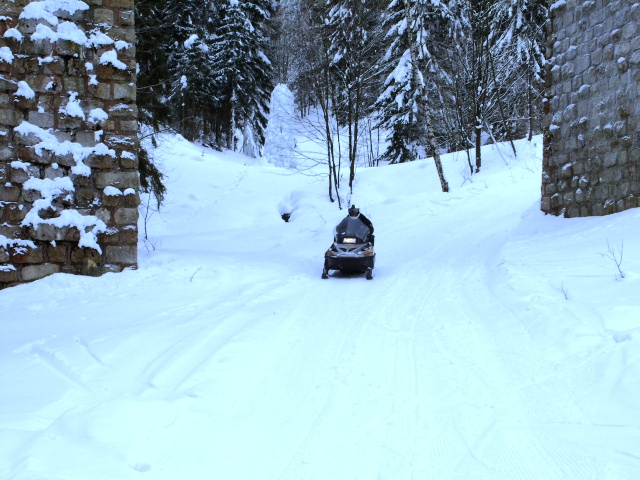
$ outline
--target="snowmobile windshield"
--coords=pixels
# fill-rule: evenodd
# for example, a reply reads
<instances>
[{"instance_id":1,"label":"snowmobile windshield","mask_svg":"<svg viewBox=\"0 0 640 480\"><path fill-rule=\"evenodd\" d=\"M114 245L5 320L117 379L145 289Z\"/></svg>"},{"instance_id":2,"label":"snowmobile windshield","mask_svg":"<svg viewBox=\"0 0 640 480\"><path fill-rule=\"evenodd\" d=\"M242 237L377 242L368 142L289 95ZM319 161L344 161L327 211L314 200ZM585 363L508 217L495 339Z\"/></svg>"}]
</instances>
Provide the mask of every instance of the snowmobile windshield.
<instances>
[{"instance_id":1,"label":"snowmobile windshield","mask_svg":"<svg viewBox=\"0 0 640 480\"><path fill-rule=\"evenodd\" d=\"M345 241L345 239L354 239L358 243L365 243L366 240L370 233L369 227L366 226L359 218L348 216L340 222L336 227L334 231L336 241L340 243L350 243Z\"/></svg>"}]
</instances>

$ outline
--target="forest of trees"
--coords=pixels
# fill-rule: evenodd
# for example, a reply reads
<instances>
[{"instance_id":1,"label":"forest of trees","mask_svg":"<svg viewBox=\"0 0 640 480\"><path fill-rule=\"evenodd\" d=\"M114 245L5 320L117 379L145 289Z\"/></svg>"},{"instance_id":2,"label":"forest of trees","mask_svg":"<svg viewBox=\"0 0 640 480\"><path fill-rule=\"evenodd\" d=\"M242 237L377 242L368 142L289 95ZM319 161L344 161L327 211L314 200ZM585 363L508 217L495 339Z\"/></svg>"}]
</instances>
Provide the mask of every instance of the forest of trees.
<instances>
[{"instance_id":1,"label":"forest of trees","mask_svg":"<svg viewBox=\"0 0 640 480\"><path fill-rule=\"evenodd\" d=\"M360 139L371 135L372 128L386 132L389 148L372 160L372 164L405 162L432 155L439 166L439 153L457 150L471 151L468 157L470 175L482 169L480 146L491 141L506 141L533 135L541 130L547 0L137 0L136 9L138 80L138 104L140 121L158 131L170 127L188 139L219 148L234 149L257 157L264 143L271 92L277 84L286 84L294 94L299 116L304 117L312 108L321 111L326 124L327 160L331 191L339 186L329 124L336 121L346 133L344 151L349 167L349 186L353 183L355 163L362 154ZM153 165L144 160L143 186L152 190L155 179ZM449 189L439 167L443 191Z\"/></svg>"}]
</instances>

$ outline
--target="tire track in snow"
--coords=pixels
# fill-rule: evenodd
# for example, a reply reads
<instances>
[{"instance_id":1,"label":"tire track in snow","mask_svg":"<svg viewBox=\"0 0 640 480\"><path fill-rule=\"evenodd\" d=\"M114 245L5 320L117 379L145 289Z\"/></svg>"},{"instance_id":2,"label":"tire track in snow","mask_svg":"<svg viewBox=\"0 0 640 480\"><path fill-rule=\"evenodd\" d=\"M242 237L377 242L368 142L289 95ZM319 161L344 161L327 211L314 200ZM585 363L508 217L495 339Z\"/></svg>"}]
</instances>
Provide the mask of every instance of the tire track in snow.
<instances>
[{"instance_id":1,"label":"tire track in snow","mask_svg":"<svg viewBox=\"0 0 640 480\"><path fill-rule=\"evenodd\" d=\"M415 359L422 364L419 371L427 374L425 380L419 379L416 397L420 407L413 415L414 425L423 425L418 431L419 446L414 449L413 466L405 468L399 478L410 478L413 473L429 478L447 478L452 475L462 478L503 478L516 479L537 478L538 472L544 472L546 478L588 479L603 467L596 460L580 452L579 448L544 433L546 424L559 421L582 423L588 422L564 386L559 389L552 369L514 314L500 304L486 286L498 253L494 249L508 233L496 231L493 225L504 225L503 221L493 223L485 211L475 215L487 217L487 228L480 237L466 227L465 222L447 218L447 225L456 224L457 229L430 239L429 249L419 249L411 238L407 253L395 255L404 265L413 257L427 270L420 275L410 268L406 275L415 282L395 281L393 287L395 298L406 298L408 304L421 306L414 334ZM399 308L394 326L413 312ZM431 229L438 232L446 231L443 226L432 224ZM406 349L398 361L408 365ZM400 426L395 426L398 438L405 434ZM415 298L408 298L404 291L416 291ZM394 463L391 452L388 456L390 468ZM481 319L496 319L490 324L485 324ZM411 464L411 455L407 455L405 464ZM413 413L404 411L409 418Z\"/></svg>"},{"instance_id":2,"label":"tire track in snow","mask_svg":"<svg viewBox=\"0 0 640 480\"><path fill-rule=\"evenodd\" d=\"M420 437L424 435L420 420L421 396L425 390L419 387L420 368L417 364L415 349L415 325L421 314L416 306L424 302L398 302L398 297L413 296L407 288L407 284L396 277L388 277L389 282L375 283L362 282L359 278L349 279L335 278L324 284L318 301L329 300L325 305L327 322L331 325L342 312L360 312L345 318L351 326L335 359L336 373L326 400L314 416L314 420L281 478L307 478L303 472L313 472L321 478L355 478L363 472L372 472L366 478L377 476L382 471L406 467L418 447ZM335 293L330 284L344 281L345 287L333 305L330 299ZM344 437L328 447L321 439L330 437L332 430ZM362 302L363 295L374 297L378 300L367 307L367 302ZM353 458L367 459L359 467ZM437 285L437 278L433 278L427 285ZM320 460L324 448L325 455L333 458ZM429 298L429 287L422 292ZM398 310L393 305L407 305ZM347 471L339 471L347 465ZM413 446L406 452L407 445Z\"/></svg>"},{"instance_id":3,"label":"tire track in snow","mask_svg":"<svg viewBox=\"0 0 640 480\"><path fill-rule=\"evenodd\" d=\"M93 350L89 343L88 343L84 337L80 336L75 338L76 343L82 346L83 350L98 364L103 367L108 367L102 360Z\"/></svg>"},{"instance_id":4,"label":"tire track in snow","mask_svg":"<svg viewBox=\"0 0 640 480\"><path fill-rule=\"evenodd\" d=\"M361 321L361 314L354 315L353 312L359 312L357 291L347 286L345 294L332 303L333 289L329 287L314 293L308 293L290 317L296 319L304 319L306 309L311 305L326 311L324 317L328 322L311 325L299 325L297 334L304 337L300 337L324 347L309 349L310 345L302 345L296 352L297 361L294 370L287 373L287 377L296 378L294 395L286 395L289 405L284 409L291 414L286 421L287 425L296 425L295 434L290 440L293 450L276 478L313 478L318 455L330 456L338 453L330 448L325 452L320 453L315 450L318 438L334 438L335 445L339 445L340 429L332 422L331 418L335 411L341 409L339 390L344 386L340 367L345 356L349 356L354 345L348 341L353 338L357 326ZM336 277L334 282L343 280ZM327 287L326 283L320 285Z\"/></svg>"},{"instance_id":5,"label":"tire track in snow","mask_svg":"<svg viewBox=\"0 0 640 480\"><path fill-rule=\"evenodd\" d=\"M222 318L220 311L239 310L251 303L260 303L264 296L270 298L281 286L269 283L248 288L231 303L236 307L226 305L222 308L211 305L199 308L187 325L175 325L170 327L176 336L169 343L164 350L158 353L148 362L139 375L140 386L135 395L141 395L149 388L170 394L176 393L190 376L216 355L219 349L229 344L233 338L244 330L252 318L244 313L240 313ZM211 311L201 311L211 307Z\"/></svg>"},{"instance_id":6,"label":"tire track in snow","mask_svg":"<svg viewBox=\"0 0 640 480\"><path fill-rule=\"evenodd\" d=\"M494 472L495 478L523 479L534 478L553 478L590 478L600 468L593 459L548 437L544 432L544 424L551 421L588 422L566 389L547 391L540 405L531 405L531 399L541 399L539 383L548 378L551 366L543 359L519 321L509 310L502 306L486 287L491 261L484 260L480 254L475 258L465 258L465 265L451 265L450 272L466 272L463 278L449 276L443 280L444 299L455 297L455 302L445 301L443 311L454 312L440 337L442 349L451 351L452 358L468 366L472 391L477 395L476 403L485 418L474 425L467 420L457 421L458 429L467 440L471 453ZM495 319L491 325L484 325L475 319ZM487 243L495 245L495 238ZM452 264L458 260L450 256Z\"/></svg>"},{"instance_id":7,"label":"tire track in snow","mask_svg":"<svg viewBox=\"0 0 640 480\"><path fill-rule=\"evenodd\" d=\"M209 418L189 429L172 444L162 462L162 469L175 469L186 460L202 458L221 471L234 471L235 478L279 478L286 467L297 454L300 446L310 441L327 412L332 408L332 394L338 360L344 354L345 342L350 336L351 327L348 322L337 322L330 325L306 322L307 308L316 301L319 309L326 305L322 298L315 299L312 291L303 283L296 292L289 292L300 301L289 301L293 306L277 324L267 320L269 335L259 347L266 349L258 357L264 361L253 364L241 379L218 377L220 392L229 399L217 402L218 406ZM256 357L256 343L247 342L228 361L233 362L242 361L242 357ZM212 436L217 448L212 449L211 443L203 440ZM246 452L251 452L251 462L246 457ZM294 478L300 473L298 464Z\"/></svg>"},{"instance_id":8,"label":"tire track in snow","mask_svg":"<svg viewBox=\"0 0 640 480\"><path fill-rule=\"evenodd\" d=\"M475 236L463 227L431 241L428 249L418 245L406 254L426 256L417 262L425 271L410 266L405 274L384 268L403 254L391 252L373 283L360 278L335 277L326 282L304 279L284 285L298 305L286 313L261 346L260 361L239 380L212 376L210 381L220 381L221 393L229 396L196 425L184 426L159 466L174 471L193 462L204 462L221 471L234 471L236 478L293 479L327 478L338 479L367 478L469 478L517 480L545 478L579 479L595 478L602 466L569 442L546 433L549 424L563 418L580 423L586 421L566 391L547 381L553 374L515 315L502 306L485 286L492 264L486 257L495 254L480 243L470 249L467 240ZM237 356L227 359L234 363L242 356L255 355L256 344L238 345ZM180 347L165 356L169 364ZM242 332L254 329L247 325Z\"/></svg>"},{"instance_id":9,"label":"tire track in snow","mask_svg":"<svg viewBox=\"0 0 640 480\"><path fill-rule=\"evenodd\" d=\"M87 383L73 365L73 363L68 361L63 354L49 348L46 348L38 344L36 344L30 347L29 352L34 355L48 367L52 369L56 373L68 381L86 391L91 391Z\"/></svg>"},{"instance_id":10,"label":"tire track in snow","mask_svg":"<svg viewBox=\"0 0 640 480\"><path fill-rule=\"evenodd\" d=\"M393 395L391 402L392 414L385 429L383 443L383 471L405 471L408 475L412 468L413 462L430 427L425 406L430 393L423 380L429 375L425 369L424 354L422 350L424 328L429 322L427 311L434 291L441 281L441 272L436 269L420 272L410 267L401 281L395 283L387 293L389 301L383 302L386 306L381 311L380 319L392 319L389 340L393 342L393 351L390 359L392 380L389 385ZM410 286L403 278L420 278L420 284ZM404 297L404 301L396 302Z\"/></svg>"}]
</instances>

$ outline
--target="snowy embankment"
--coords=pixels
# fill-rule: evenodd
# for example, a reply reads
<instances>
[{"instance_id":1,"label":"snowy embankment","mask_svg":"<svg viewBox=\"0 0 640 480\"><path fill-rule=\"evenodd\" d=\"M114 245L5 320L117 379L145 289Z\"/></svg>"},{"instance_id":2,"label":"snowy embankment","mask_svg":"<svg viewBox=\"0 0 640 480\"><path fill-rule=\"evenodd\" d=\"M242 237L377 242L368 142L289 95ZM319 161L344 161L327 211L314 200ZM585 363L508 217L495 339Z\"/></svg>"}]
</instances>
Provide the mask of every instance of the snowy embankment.
<instances>
[{"instance_id":1,"label":"snowy embankment","mask_svg":"<svg viewBox=\"0 0 640 480\"><path fill-rule=\"evenodd\" d=\"M637 387L640 381L640 209L602 218L566 219L545 216L539 211L541 142L518 142L519 157L513 160L507 147L485 147L482 173L464 181L465 157L459 154L442 158L452 192L441 194L432 161L359 170L353 200L375 224L377 257L374 281L339 275L320 280L324 252L343 213L326 199L326 181L237 155L198 148L179 138L169 138L161 150L169 191L164 212L141 218L140 230L150 237L140 245L139 270L90 278L55 275L38 282L1 291L0 354L0 478L12 480L198 479L635 479L640 468L640 413L637 407ZM293 214L288 224L279 217L286 210Z\"/></svg>"}]
</instances>

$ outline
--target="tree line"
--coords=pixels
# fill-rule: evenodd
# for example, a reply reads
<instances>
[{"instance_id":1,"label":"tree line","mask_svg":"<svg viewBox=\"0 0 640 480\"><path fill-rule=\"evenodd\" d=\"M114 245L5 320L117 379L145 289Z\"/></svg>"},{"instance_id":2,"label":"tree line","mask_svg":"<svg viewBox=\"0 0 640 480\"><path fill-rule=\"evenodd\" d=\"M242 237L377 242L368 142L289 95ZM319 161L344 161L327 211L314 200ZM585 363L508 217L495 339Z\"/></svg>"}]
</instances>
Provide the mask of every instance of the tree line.
<instances>
[{"instance_id":1,"label":"tree line","mask_svg":"<svg viewBox=\"0 0 640 480\"><path fill-rule=\"evenodd\" d=\"M349 185L353 182L362 137L370 135L373 128L387 132L389 148L372 161L398 163L434 155L443 191L449 189L439 163L439 152L467 150L470 174L479 172L482 165L480 146L488 142L530 137L541 130L548 0L137 0L136 9L138 80L138 107L141 122L158 130L168 125L186 137L219 148L229 148L258 156L264 143L271 90L280 82L292 89L301 118L313 108L321 111L326 123L327 160L331 193L338 185L335 146L328 126L334 120L346 131L345 147L349 168Z\"/></svg>"}]
</instances>

